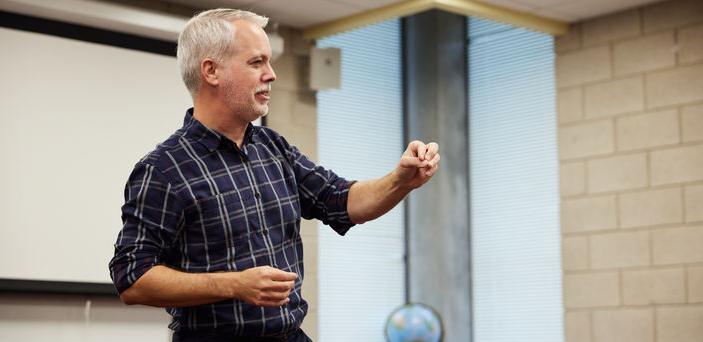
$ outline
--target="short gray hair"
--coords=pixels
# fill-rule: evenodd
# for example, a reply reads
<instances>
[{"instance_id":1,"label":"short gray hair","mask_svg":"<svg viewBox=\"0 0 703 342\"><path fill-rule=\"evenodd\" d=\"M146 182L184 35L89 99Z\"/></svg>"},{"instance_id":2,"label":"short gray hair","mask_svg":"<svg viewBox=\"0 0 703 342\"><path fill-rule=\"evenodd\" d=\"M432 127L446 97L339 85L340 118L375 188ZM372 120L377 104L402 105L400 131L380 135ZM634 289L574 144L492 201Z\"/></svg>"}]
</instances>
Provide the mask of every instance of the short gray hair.
<instances>
[{"instance_id":1,"label":"short gray hair","mask_svg":"<svg viewBox=\"0 0 703 342\"><path fill-rule=\"evenodd\" d=\"M183 81L193 97L197 92L200 85L200 64L205 58L210 58L222 64L233 52L235 30L231 22L237 20L243 20L251 22L263 28L268 24L268 18L252 12L234 9L219 8L201 12L188 21L179 36L177 50L177 58Z\"/></svg>"}]
</instances>

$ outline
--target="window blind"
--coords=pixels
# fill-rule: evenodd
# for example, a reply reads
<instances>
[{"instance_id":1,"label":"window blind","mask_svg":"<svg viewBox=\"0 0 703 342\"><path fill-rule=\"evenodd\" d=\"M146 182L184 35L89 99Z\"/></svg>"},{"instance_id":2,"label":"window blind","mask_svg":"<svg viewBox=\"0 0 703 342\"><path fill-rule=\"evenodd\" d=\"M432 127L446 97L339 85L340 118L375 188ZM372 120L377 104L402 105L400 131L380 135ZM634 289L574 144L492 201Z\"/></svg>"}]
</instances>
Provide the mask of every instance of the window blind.
<instances>
[{"instance_id":1,"label":"window blind","mask_svg":"<svg viewBox=\"0 0 703 342\"><path fill-rule=\"evenodd\" d=\"M341 49L341 89L318 91L317 97L318 115L318 151L319 163L348 179L364 180L384 176L396 166L403 151L401 35L400 21L396 19L319 40L317 47L336 47ZM319 226L319 265L319 340L324 341L385 341L384 332L385 321L394 308L404 303L405 291L404 235L404 213L402 204L378 219L353 228L342 238L324 225Z\"/></svg>"},{"instance_id":2,"label":"window blind","mask_svg":"<svg viewBox=\"0 0 703 342\"><path fill-rule=\"evenodd\" d=\"M469 133L473 286L474 342L508 341L563 341L563 320L559 217L559 205L553 40L551 36L486 20L468 18Z\"/></svg>"}]
</instances>

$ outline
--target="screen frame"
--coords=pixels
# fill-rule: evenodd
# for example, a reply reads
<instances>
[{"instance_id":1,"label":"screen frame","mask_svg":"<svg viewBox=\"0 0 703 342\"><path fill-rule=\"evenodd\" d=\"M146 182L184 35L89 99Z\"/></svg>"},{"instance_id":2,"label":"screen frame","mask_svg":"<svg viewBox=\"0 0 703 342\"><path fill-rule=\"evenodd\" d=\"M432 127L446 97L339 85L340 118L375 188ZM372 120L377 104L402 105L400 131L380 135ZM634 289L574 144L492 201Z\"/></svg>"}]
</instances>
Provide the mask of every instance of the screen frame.
<instances>
[{"instance_id":1,"label":"screen frame","mask_svg":"<svg viewBox=\"0 0 703 342\"><path fill-rule=\"evenodd\" d=\"M0 10L0 27L7 28L88 42L129 49L162 55L176 57L177 43L173 42L102 29L81 25L25 15ZM117 291L112 283L58 281L46 280L19 279L0 278L0 292L42 293L61 294L71 294L117 296ZM266 117L261 117L261 126L266 126Z\"/></svg>"}]
</instances>

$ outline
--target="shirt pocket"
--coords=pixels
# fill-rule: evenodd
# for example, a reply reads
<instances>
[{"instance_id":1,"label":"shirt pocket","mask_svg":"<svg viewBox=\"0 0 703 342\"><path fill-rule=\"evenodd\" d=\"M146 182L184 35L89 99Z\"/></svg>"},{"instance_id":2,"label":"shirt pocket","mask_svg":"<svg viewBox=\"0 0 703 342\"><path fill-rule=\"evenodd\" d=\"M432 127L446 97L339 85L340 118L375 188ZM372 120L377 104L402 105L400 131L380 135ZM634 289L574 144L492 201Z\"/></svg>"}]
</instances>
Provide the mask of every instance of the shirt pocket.
<instances>
[{"instance_id":1,"label":"shirt pocket","mask_svg":"<svg viewBox=\"0 0 703 342\"><path fill-rule=\"evenodd\" d=\"M241 197L237 190L234 190L203 199L199 200L198 206L201 214L200 222L201 222L200 228L206 236L208 245L212 243L220 243L225 242L225 245L238 245L248 240L251 233L251 226L248 221L246 203Z\"/></svg>"}]
</instances>

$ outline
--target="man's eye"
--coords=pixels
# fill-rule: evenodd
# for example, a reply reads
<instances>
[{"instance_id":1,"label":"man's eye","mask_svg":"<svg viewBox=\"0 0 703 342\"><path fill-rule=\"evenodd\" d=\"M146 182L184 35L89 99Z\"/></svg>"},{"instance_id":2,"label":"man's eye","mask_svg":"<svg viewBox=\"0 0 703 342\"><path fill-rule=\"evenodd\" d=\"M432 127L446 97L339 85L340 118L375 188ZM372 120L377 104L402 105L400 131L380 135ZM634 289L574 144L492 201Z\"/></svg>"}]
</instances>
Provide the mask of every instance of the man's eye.
<instances>
[{"instance_id":1,"label":"man's eye","mask_svg":"<svg viewBox=\"0 0 703 342\"><path fill-rule=\"evenodd\" d=\"M257 65L258 65L262 63L264 61L260 60L256 60L254 61L250 64Z\"/></svg>"}]
</instances>

